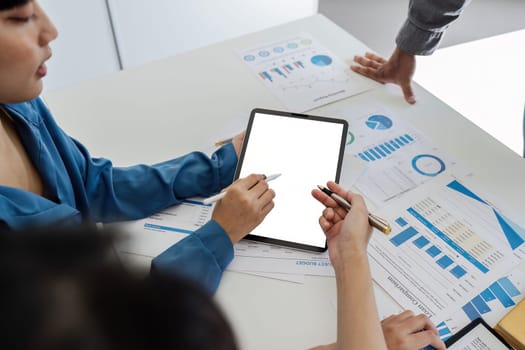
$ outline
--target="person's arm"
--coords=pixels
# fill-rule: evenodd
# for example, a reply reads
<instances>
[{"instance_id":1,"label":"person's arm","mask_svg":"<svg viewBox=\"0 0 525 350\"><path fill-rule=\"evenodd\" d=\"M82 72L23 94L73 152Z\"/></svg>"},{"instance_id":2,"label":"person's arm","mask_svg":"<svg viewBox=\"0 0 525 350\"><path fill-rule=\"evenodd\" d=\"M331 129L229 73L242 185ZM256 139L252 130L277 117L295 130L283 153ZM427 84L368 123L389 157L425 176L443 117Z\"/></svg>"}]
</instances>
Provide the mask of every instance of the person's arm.
<instances>
[{"instance_id":1,"label":"person's arm","mask_svg":"<svg viewBox=\"0 0 525 350\"><path fill-rule=\"evenodd\" d=\"M223 271L233 258L233 245L254 229L274 207L273 199L276 195L268 186L262 175L251 175L237 181L229 187L226 196L217 203L212 216L212 220L195 232L176 244L172 246L153 260L151 268L151 275L182 275L202 285L213 294L218 287Z\"/></svg>"},{"instance_id":2,"label":"person's arm","mask_svg":"<svg viewBox=\"0 0 525 350\"><path fill-rule=\"evenodd\" d=\"M167 276L174 275L180 275L192 280L202 286L212 294L216 291L224 270L233 258L233 245L228 235L216 221L211 220L199 229L182 240L172 246L152 260L150 273L152 277L159 275Z\"/></svg>"},{"instance_id":3,"label":"person's arm","mask_svg":"<svg viewBox=\"0 0 525 350\"><path fill-rule=\"evenodd\" d=\"M463 10L471 0L448 0L444 1L426 0L410 0L408 16L405 22L397 35L396 42L397 47L404 52L414 55L431 55L439 45L445 32L451 23L455 21L461 14Z\"/></svg>"},{"instance_id":4,"label":"person's arm","mask_svg":"<svg viewBox=\"0 0 525 350\"><path fill-rule=\"evenodd\" d=\"M367 52L364 56L355 56L354 60L357 64L351 66L352 70L381 83L393 83L399 85L407 102L412 104L416 102L411 83L416 67L415 55L429 55L433 53L441 41L444 33L450 24L458 18L470 0L450 0L444 1L422 0L410 0L408 16L396 38L396 48L389 59L387 60L375 54Z\"/></svg>"},{"instance_id":5,"label":"person's arm","mask_svg":"<svg viewBox=\"0 0 525 350\"><path fill-rule=\"evenodd\" d=\"M352 208L348 213L337 205L334 200L319 190L313 190L312 195L327 207L318 221L326 236L330 258L336 274L338 314L337 336L336 349L354 350L367 349L387 349L376 307L366 249L371 232L371 228L368 222L368 211L361 196L348 192L333 182L328 182L328 188L346 199L352 204Z\"/></svg>"}]
</instances>

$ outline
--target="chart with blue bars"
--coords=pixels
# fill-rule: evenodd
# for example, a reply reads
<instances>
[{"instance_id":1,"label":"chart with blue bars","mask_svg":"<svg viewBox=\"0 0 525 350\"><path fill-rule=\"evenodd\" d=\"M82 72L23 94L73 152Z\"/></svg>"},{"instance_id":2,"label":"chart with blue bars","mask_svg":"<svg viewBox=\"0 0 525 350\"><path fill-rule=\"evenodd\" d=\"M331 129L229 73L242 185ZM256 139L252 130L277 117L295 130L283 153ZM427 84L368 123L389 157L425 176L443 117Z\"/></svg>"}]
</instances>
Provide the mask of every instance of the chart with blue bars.
<instances>
[{"instance_id":1,"label":"chart with blue bars","mask_svg":"<svg viewBox=\"0 0 525 350\"><path fill-rule=\"evenodd\" d=\"M492 283L489 287L469 301L469 302L462 307L463 312L467 315L470 320L485 316L497 308L508 310L517 304L524 296L524 286L522 285L522 281L512 281L510 276L505 276Z\"/></svg>"},{"instance_id":2,"label":"chart with blue bars","mask_svg":"<svg viewBox=\"0 0 525 350\"><path fill-rule=\"evenodd\" d=\"M525 276L521 269L517 268L507 275L496 280L480 293L475 296L450 318L436 325L441 338L444 342L456 332L477 318L482 317L489 325L494 325L507 313L516 305L525 298Z\"/></svg>"},{"instance_id":3,"label":"chart with blue bars","mask_svg":"<svg viewBox=\"0 0 525 350\"><path fill-rule=\"evenodd\" d=\"M446 270L457 279L460 279L466 275L467 275L467 270L455 261L454 258L448 255L435 245L415 228L409 225L404 218L400 217L395 220L395 222L404 229L389 240L394 246L398 247L404 244L410 244L423 251L434 260L435 264L444 270ZM467 254L465 251L463 254Z\"/></svg>"},{"instance_id":4,"label":"chart with blue bars","mask_svg":"<svg viewBox=\"0 0 525 350\"><path fill-rule=\"evenodd\" d=\"M406 146L414 142L414 138L409 134L403 134L392 138L382 143L369 148L362 151L357 154L363 160L368 162L372 162L386 158Z\"/></svg>"}]
</instances>

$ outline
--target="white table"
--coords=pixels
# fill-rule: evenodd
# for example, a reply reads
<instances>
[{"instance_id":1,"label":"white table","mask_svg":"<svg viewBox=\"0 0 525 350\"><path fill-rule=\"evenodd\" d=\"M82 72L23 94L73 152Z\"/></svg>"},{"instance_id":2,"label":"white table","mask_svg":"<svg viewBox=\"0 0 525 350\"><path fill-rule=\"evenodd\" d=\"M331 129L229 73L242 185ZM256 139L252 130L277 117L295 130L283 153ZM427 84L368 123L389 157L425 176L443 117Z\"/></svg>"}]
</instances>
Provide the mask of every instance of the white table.
<instances>
[{"instance_id":1,"label":"white table","mask_svg":"<svg viewBox=\"0 0 525 350\"><path fill-rule=\"evenodd\" d=\"M74 135L90 149L93 155L103 155L122 165L140 162L158 162L197 149L212 141L218 130L255 107L285 109L252 75L235 54L234 50L250 46L255 42L268 42L300 32L309 32L337 55L349 62L355 54L362 54L367 48L321 14L308 18L218 44L144 66L48 94L46 99L59 122L68 133ZM232 323L242 349L302 349L323 343L334 342L336 334L335 283L334 278L320 277L307 277L303 285L226 271L216 296ZM525 208L523 201L525 172L525 161L419 86L415 86L418 103L412 107L405 103L397 87L379 85L375 90L338 102L341 106L367 102L380 103L397 115L402 116L422 130L439 145L467 167L477 172L477 179L488 191L505 200L503 211L513 218L519 218ZM376 289L380 313L386 315L397 310L390 299L380 288ZM322 115L324 107L309 113ZM140 262L147 267L150 262L146 259Z\"/></svg>"}]
</instances>

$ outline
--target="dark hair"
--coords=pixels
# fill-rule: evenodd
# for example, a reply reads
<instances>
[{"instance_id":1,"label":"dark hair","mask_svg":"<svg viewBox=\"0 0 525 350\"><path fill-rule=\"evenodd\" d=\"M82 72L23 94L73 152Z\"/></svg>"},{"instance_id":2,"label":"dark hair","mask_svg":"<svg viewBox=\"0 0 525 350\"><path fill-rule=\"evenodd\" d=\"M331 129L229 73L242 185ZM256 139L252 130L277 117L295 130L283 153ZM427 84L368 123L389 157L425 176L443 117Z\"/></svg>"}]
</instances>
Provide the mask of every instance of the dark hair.
<instances>
[{"instance_id":1,"label":"dark hair","mask_svg":"<svg viewBox=\"0 0 525 350\"><path fill-rule=\"evenodd\" d=\"M13 8L23 6L30 2L34 1L32 0L0 0L0 11L4 10L8 10Z\"/></svg>"},{"instance_id":2,"label":"dark hair","mask_svg":"<svg viewBox=\"0 0 525 350\"><path fill-rule=\"evenodd\" d=\"M7 349L67 350L71 349L90 350L122 349L139 350L151 348L197 350L213 349L224 350L236 349L233 333L226 320L207 292L181 278L170 277L140 278L119 264L113 251L108 232L100 233L92 227L58 232L27 232L3 233L0 238L0 347Z\"/></svg>"}]
</instances>

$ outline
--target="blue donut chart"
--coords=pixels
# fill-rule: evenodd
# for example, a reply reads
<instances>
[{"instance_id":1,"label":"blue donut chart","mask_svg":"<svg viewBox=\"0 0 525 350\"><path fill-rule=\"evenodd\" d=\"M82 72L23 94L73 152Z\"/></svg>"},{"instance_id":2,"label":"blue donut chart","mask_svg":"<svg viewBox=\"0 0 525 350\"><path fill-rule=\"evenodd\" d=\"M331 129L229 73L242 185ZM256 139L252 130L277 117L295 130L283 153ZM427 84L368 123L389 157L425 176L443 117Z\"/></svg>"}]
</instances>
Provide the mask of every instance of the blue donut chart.
<instances>
[{"instance_id":1,"label":"blue donut chart","mask_svg":"<svg viewBox=\"0 0 525 350\"><path fill-rule=\"evenodd\" d=\"M438 157L434 155L428 154L422 154L415 156L412 160L412 167L420 174L424 176L428 176L433 177L438 175L443 172L446 168L445 163ZM435 160L439 166L439 170L431 172L429 172L425 171L418 167L418 164L417 166L418 161L425 158Z\"/></svg>"}]
</instances>

